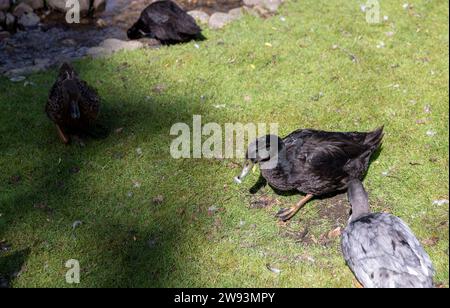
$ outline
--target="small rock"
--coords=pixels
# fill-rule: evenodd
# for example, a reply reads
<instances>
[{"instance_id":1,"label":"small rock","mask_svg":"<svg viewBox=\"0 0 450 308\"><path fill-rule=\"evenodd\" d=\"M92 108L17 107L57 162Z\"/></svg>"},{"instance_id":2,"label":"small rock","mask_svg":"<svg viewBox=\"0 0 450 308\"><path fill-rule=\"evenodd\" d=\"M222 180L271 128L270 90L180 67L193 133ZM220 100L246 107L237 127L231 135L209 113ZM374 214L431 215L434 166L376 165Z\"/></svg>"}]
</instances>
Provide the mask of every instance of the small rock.
<instances>
[{"instance_id":1,"label":"small rock","mask_svg":"<svg viewBox=\"0 0 450 308\"><path fill-rule=\"evenodd\" d=\"M67 38L63 40L62 39L61 44L62 44L66 46L76 46L77 44L77 43L74 39L70 38Z\"/></svg>"},{"instance_id":2,"label":"small rock","mask_svg":"<svg viewBox=\"0 0 450 308\"><path fill-rule=\"evenodd\" d=\"M214 13L209 20L209 27L213 29L218 29L222 28L226 25L233 21L233 17L228 14L224 13L216 12L218 13Z\"/></svg>"},{"instance_id":3,"label":"small rock","mask_svg":"<svg viewBox=\"0 0 450 308\"><path fill-rule=\"evenodd\" d=\"M47 4L51 9L56 10L62 12L67 12L70 8L71 7L66 7L66 0L47 0ZM80 9L80 14L85 15L89 12L91 0L78 0L79 1Z\"/></svg>"},{"instance_id":4,"label":"small rock","mask_svg":"<svg viewBox=\"0 0 450 308\"><path fill-rule=\"evenodd\" d=\"M133 50L145 47L142 42L136 41L124 41L117 39L106 39L97 47L93 47L88 50L87 54L94 58L108 56L115 52L123 50Z\"/></svg>"},{"instance_id":5,"label":"small rock","mask_svg":"<svg viewBox=\"0 0 450 308\"><path fill-rule=\"evenodd\" d=\"M264 1L260 0L245 0L243 1L244 5L251 7L257 5L259 5Z\"/></svg>"},{"instance_id":6,"label":"small rock","mask_svg":"<svg viewBox=\"0 0 450 308\"><path fill-rule=\"evenodd\" d=\"M23 76L14 76L10 78L10 81L13 82L20 82L25 80L27 78Z\"/></svg>"},{"instance_id":7,"label":"small rock","mask_svg":"<svg viewBox=\"0 0 450 308\"><path fill-rule=\"evenodd\" d=\"M34 10L38 10L44 8L44 0L21 0L22 2L27 4L28 5Z\"/></svg>"},{"instance_id":8,"label":"small rock","mask_svg":"<svg viewBox=\"0 0 450 308\"><path fill-rule=\"evenodd\" d=\"M260 5L255 5L252 10L256 13L256 15L263 18L267 18L267 17L271 16L271 12L265 7Z\"/></svg>"},{"instance_id":9,"label":"small rock","mask_svg":"<svg viewBox=\"0 0 450 308\"><path fill-rule=\"evenodd\" d=\"M198 10L193 10L188 12L188 14L194 18L197 21L203 24L208 24L208 22L210 18L209 14L206 13L202 11Z\"/></svg>"},{"instance_id":10,"label":"small rock","mask_svg":"<svg viewBox=\"0 0 450 308\"><path fill-rule=\"evenodd\" d=\"M21 3L15 7L13 11L13 15L19 18L24 14L29 13L33 13L33 8L31 7L27 4L23 2Z\"/></svg>"},{"instance_id":11,"label":"small rock","mask_svg":"<svg viewBox=\"0 0 450 308\"><path fill-rule=\"evenodd\" d=\"M229 15L235 20L236 20L242 17L243 15L243 9L241 8L234 8L236 9L232 9L228 12L228 16Z\"/></svg>"},{"instance_id":12,"label":"small rock","mask_svg":"<svg viewBox=\"0 0 450 308\"><path fill-rule=\"evenodd\" d=\"M278 9L281 4L282 1L280 0L263 0L263 7L264 7L270 11L272 13L278 12L277 11Z\"/></svg>"},{"instance_id":13,"label":"small rock","mask_svg":"<svg viewBox=\"0 0 450 308\"><path fill-rule=\"evenodd\" d=\"M18 21L18 25L25 29L37 27L40 22L40 18L34 13L33 12L29 13L25 13L20 17Z\"/></svg>"},{"instance_id":14,"label":"small rock","mask_svg":"<svg viewBox=\"0 0 450 308\"><path fill-rule=\"evenodd\" d=\"M94 0L93 4L92 5L92 9L97 12L104 11L106 7L106 0Z\"/></svg>"},{"instance_id":15,"label":"small rock","mask_svg":"<svg viewBox=\"0 0 450 308\"><path fill-rule=\"evenodd\" d=\"M100 18L96 21L96 26L99 28L104 28L108 26L107 22L104 20Z\"/></svg>"}]
</instances>

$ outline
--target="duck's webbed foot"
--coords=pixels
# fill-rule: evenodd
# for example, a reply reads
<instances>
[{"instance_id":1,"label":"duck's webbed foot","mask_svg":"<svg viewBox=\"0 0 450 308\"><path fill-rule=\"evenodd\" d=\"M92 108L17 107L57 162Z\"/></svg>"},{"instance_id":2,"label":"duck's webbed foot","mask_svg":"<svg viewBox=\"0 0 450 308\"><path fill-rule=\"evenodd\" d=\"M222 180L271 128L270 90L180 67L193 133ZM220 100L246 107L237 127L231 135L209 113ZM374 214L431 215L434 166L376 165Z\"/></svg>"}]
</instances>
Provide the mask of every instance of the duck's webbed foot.
<instances>
[{"instance_id":1,"label":"duck's webbed foot","mask_svg":"<svg viewBox=\"0 0 450 308\"><path fill-rule=\"evenodd\" d=\"M64 144L68 144L70 140L69 139L69 138L63 131L59 125L57 123L56 127L58 134L59 137Z\"/></svg>"},{"instance_id":2,"label":"duck's webbed foot","mask_svg":"<svg viewBox=\"0 0 450 308\"><path fill-rule=\"evenodd\" d=\"M303 198L298 204L288 209L282 209L278 212L276 216L281 220L285 222L289 220L296 215L299 210L309 201L315 196L309 194Z\"/></svg>"}]
</instances>

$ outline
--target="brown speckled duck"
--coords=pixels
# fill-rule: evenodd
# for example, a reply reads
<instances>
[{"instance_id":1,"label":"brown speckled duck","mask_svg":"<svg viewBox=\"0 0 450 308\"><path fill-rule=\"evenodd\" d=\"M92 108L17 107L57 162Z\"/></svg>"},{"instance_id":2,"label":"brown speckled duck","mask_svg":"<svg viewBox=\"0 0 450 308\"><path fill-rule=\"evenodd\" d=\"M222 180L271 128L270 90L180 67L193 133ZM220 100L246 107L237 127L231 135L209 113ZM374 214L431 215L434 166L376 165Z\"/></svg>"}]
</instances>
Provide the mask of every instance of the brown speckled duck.
<instances>
[{"instance_id":1,"label":"brown speckled duck","mask_svg":"<svg viewBox=\"0 0 450 308\"><path fill-rule=\"evenodd\" d=\"M81 80L71 65L65 62L60 68L58 77L50 91L48 100L45 111L48 116L56 125L58 134L64 144L70 143L70 136L79 137L79 135L88 133L93 123L98 117L100 106L100 100L96 91L88 85L85 81Z\"/></svg>"}]
</instances>

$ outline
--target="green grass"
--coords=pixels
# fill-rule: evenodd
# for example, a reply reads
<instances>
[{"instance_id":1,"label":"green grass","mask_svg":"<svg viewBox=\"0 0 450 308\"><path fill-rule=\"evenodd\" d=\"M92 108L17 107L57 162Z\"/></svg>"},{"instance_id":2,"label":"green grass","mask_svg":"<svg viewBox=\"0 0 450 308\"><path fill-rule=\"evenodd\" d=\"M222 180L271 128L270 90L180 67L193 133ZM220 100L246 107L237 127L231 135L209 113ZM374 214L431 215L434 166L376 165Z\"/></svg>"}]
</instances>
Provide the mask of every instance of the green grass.
<instances>
[{"instance_id":1,"label":"green grass","mask_svg":"<svg viewBox=\"0 0 450 308\"><path fill-rule=\"evenodd\" d=\"M448 287L449 279L448 245L449 241L448 204L433 206L433 200L449 199L448 156L449 69L448 56L448 1L414 1L414 9L409 12L402 8L403 1L381 1L382 15L389 15L389 22L374 26L368 25L356 1L288 1L279 13L287 19L283 22L278 16L265 20L249 16L218 31L205 30L206 40L197 50L192 43L158 49L119 53L108 59L82 60L75 65L81 76L97 88L103 100L103 119L114 129L124 127L123 133L112 133L106 140L88 140L86 148L62 145L43 111L49 89L55 78L56 70L29 76L35 87L0 78L0 237L12 245L12 251L0 255L0 272L7 275L22 265L20 275L11 283L15 287L65 287L65 261L78 258L82 267L81 287L353 287L353 277L342 259L337 238L325 246L320 241L303 243L284 235L287 228L298 232L309 224L312 238L319 239L335 227L335 222L325 214L328 200L311 202L287 227L277 223L274 215L281 206L288 207L301 196L278 196L269 188L259 191L280 202L266 209L250 209L251 196L249 190L259 177L256 172L240 187L231 182L238 171L228 160L174 160L169 156L170 128L176 122L192 123L192 114L202 114L204 122L280 123L280 134L285 135L301 126L331 130L371 130L385 123L386 134L383 150L370 168L366 181L374 211L388 210L406 221L426 247L436 267L436 282ZM164 203L156 206L151 200L158 195L164 195ZM283 270L279 275L269 272L266 263ZM167 88L161 93L154 93L153 88L162 83ZM221 210L208 216L208 208L214 205ZM72 225L77 219L84 223L73 232ZM22 177L20 183L9 183L16 174ZM434 137L426 136L429 129L437 132ZM431 114L423 112L426 105L431 106ZM384 48L375 47L381 40L386 44ZM355 55L358 61L353 63L348 53ZM134 180L141 183L141 188L134 188ZM137 155L136 148L142 148L143 155ZM419 119L426 119L425 124L416 124ZM157 240L155 245L148 245L148 240ZM214 108L225 103L225 109ZM381 175L388 170L390 177ZM386 32L395 32L390 38Z\"/></svg>"}]
</instances>

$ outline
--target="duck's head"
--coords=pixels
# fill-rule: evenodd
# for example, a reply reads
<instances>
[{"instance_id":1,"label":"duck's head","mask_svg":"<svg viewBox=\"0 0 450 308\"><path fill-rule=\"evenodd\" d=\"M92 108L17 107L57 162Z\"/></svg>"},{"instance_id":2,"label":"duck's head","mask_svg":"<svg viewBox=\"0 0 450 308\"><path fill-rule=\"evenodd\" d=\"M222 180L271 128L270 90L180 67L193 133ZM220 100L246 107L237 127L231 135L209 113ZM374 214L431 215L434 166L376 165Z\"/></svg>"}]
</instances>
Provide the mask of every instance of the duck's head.
<instances>
[{"instance_id":1,"label":"duck's head","mask_svg":"<svg viewBox=\"0 0 450 308\"><path fill-rule=\"evenodd\" d=\"M127 37L131 40L136 40L141 38L144 37L144 33L143 32L140 28L140 27L139 23L135 23L132 27L128 29L127 33Z\"/></svg>"},{"instance_id":2,"label":"duck's head","mask_svg":"<svg viewBox=\"0 0 450 308\"><path fill-rule=\"evenodd\" d=\"M275 135L267 135L257 139L249 145L248 149L246 153L245 161L243 169L240 175L234 179L236 183L241 184L244 179L249 173L252 169L254 165L259 164L261 169L272 169L276 167L278 162L278 152L282 149L283 145L283 141L279 137Z\"/></svg>"},{"instance_id":3,"label":"duck's head","mask_svg":"<svg viewBox=\"0 0 450 308\"><path fill-rule=\"evenodd\" d=\"M66 78L61 82L62 94L64 103L68 105L71 118L74 119L79 119L81 116L79 107L79 103L81 99L81 95L74 74L67 73Z\"/></svg>"}]
</instances>

